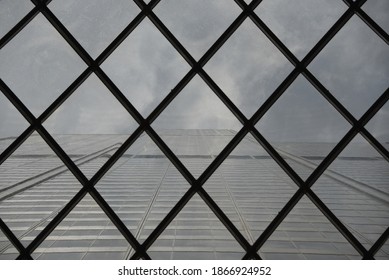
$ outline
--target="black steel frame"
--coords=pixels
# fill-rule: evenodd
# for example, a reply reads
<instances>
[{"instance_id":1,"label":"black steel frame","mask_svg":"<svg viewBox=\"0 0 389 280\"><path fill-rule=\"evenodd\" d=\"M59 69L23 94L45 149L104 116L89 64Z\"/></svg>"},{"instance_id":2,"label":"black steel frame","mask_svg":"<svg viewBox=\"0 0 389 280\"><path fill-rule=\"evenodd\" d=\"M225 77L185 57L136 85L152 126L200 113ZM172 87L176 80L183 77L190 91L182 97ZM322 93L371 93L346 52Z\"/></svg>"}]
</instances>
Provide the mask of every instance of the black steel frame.
<instances>
[{"instance_id":1,"label":"black steel frame","mask_svg":"<svg viewBox=\"0 0 389 280\"><path fill-rule=\"evenodd\" d=\"M0 217L0 228L19 252L19 259L32 259L31 254L82 199L86 194L90 194L133 248L135 252L131 259L150 259L147 250L192 197L197 192L246 252L244 259L261 259L258 251L302 197L306 195L361 255L363 259L372 259L389 237L389 227L371 248L365 248L313 191L311 187L354 137L359 133L380 153L385 160L389 161L389 153L364 127L369 121L389 99L389 88L384 92L360 119L356 119L321 83L307 68L312 61L354 14L358 16L387 44L389 44L389 35L360 8L368 0L342 0L349 7L321 39L301 61L287 48L257 15L254 11L263 0L254 0L249 4L241 0L234 0L242 10L240 14L201 58L197 62L191 55L154 13L153 9L161 0L152 0L147 4L142 0L133 0L142 10L103 52L94 60L51 11L47 6L52 0L31 0L35 7L0 40L0 50L36 16L41 12L88 66L85 70L37 119L4 82L0 78L0 89L31 125L0 155L0 165L36 130L82 185L81 189L27 247L25 248ZM97 183L143 132L147 133L188 182L191 187L166 216L144 242L140 244L114 211L95 188ZM289 176L299 188L270 224L252 245L248 242L203 187L205 183L239 143L249 132ZM352 126L347 133L305 181L292 169L254 126L301 73ZM89 181L86 177L47 131L42 124L92 73L96 74L114 96L140 125ZM241 129L201 175L197 180L185 166L164 142L150 125L174 99L197 73L243 125ZM126 98L120 90L103 71L100 66L104 61L131 33L145 17L149 18L158 29L187 62L191 68L188 72L148 117L144 118ZM203 67L248 17L284 55L294 67L292 71L249 120L243 114L205 71Z\"/></svg>"}]
</instances>

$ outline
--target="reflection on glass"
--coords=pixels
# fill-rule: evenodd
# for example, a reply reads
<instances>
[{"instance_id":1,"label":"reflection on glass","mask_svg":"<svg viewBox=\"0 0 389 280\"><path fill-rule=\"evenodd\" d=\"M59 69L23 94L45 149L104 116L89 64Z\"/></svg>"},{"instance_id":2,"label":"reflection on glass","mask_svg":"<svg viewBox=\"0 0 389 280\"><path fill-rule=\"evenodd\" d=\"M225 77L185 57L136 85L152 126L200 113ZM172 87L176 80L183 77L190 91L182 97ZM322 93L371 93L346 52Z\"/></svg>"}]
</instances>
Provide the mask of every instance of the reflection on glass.
<instances>
[{"instance_id":1,"label":"reflection on glass","mask_svg":"<svg viewBox=\"0 0 389 280\"><path fill-rule=\"evenodd\" d=\"M297 190L297 187L292 181L251 135L247 135L221 165L206 183L203 187L210 195L246 239L253 244L260 235L284 206Z\"/></svg>"},{"instance_id":2,"label":"reflection on glass","mask_svg":"<svg viewBox=\"0 0 389 280\"><path fill-rule=\"evenodd\" d=\"M115 226L109 219L97 204L92 197L88 194L81 201L67 216L46 239L33 253L34 259L58 259L62 260L67 259L123 259L126 253L131 247Z\"/></svg>"},{"instance_id":3,"label":"reflection on glass","mask_svg":"<svg viewBox=\"0 0 389 280\"><path fill-rule=\"evenodd\" d=\"M98 0L82 0L84 1L70 0L65 1L57 0L50 3L49 7L65 26L88 52L93 57L97 57L115 38L131 21L140 11L133 1L121 0L112 1Z\"/></svg>"},{"instance_id":4,"label":"reflection on glass","mask_svg":"<svg viewBox=\"0 0 389 280\"><path fill-rule=\"evenodd\" d=\"M36 116L43 112L70 84L81 72L85 66L83 62L66 42L42 15L39 14L11 41L1 50L0 57L0 77L14 92Z\"/></svg>"},{"instance_id":5,"label":"reflection on glass","mask_svg":"<svg viewBox=\"0 0 389 280\"><path fill-rule=\"evenodd\" d=\"M0 39L15 26L34 6L31 1L25 0L21 0L17 1L13 0L2 0L0 3Z\"/></svg>"},{"instance_id":6,"label":"reflection on glass","mask_svg":"<svg viewBox=\"0 0 389 280\"><path fill-rule=\"evenodd\" d=\"M224 45L205 66L205 69L214 80L243 113L248 117L258 110L259 108L292 70L292 66L282 54L252 22L249 18L243 23Z\"/></svg>"},{"instance_id":7,"label":"reflection on glass","mask_svg":"<svg viewBox=\"0 0 389 280\"><path fill-rule=\"evenodd\" d=\"M0 167L0 216L3 220L24 245L28 245L39 233L43 229L43 225L53 218L58 212L76 193L80 189L80 185L74 177L39 135L34 132ZM0 255L7 252L9 246L0 248Z\"/></svg>"},{"instance_id":8,"label":"reflection on glass","mask_svg":"<svg viewBox=\"0 0 389 280\"><path fill-rule=\"evenodd\" d=\"M0 155L16 138L16 137L20 135L27 127L28 123L7 98L3 94L0 90Z\"/></svg>"},{"instance_id":9,"label":"reflection on glass","mask_svg":"<svg viewBox=\"0 0 389 280\"><path fill-rule=\"evenodd\" d=\"M177 155L195 176L199 176L205 168L209 165L211 158L217 156L220 152L228 143L232 139L233 135L228 129L238 130L241 126L239 122L229 110L206 84L202 80L200 77L196 76L161 114L153 124L153 126L173 152ZM171 133L164 134L164 129L171 129ZM222 129L221 134L213 130L215 129Z\"/></svg>"},{"instance_id":10,"label":"reflection on glass","mask_svg":"<svg viewBox=\"0 0 389 280\"><path fill-rule=\"evenodd\" d=\"M232 1L216 0L212 1L202 0L164 0L159 3L154 10L156 14L167 27L197 61L204 54L225 30L233 21L237 17L240 10L238 6Z\"/></svg>"},{"instance_id":11,"label":"reflection on glass","mask_svg":"<svg viewBox=\"0 0 389 280\"><path fill-rule=\"evenodd\" d=\"M321 178L314 184L313 189L322 200L347 227L356 238L364 245L366 249L370 249L371 247L386 229L389 223L389 163L381 157L375 149L359 135L353 139L353 140L330 166ZM385 255L387 259L389 255Z\"/></svg>"},{"instance_id":12,"label":"reflection on glass","mask_svg":"<svg viewBox=\"0 0 389 280\"><path fill-rule=\"evenodd\" d=\"M93 176L97 171L106 161L121 145L130 135L136 127L136 124L130 115L98 78L93 74L62 104L44 124L44 125L64 150L76 163L81 169L87 177ZM86 141L89 145L84 145Z\"/></svg>"},{"instance_id":13,"label":"reflection on glass","mask_svg":"<svg viewBox=\"0 0 389 280\"><path fill-rule=\"evenodd\" d=\"M107 60L103 63L102 68L107 73L137 110L146 117L162 100L189 70L189 66L181 56L156 28L146 17L140 24Z\"/></svg>"},{"instance_id":14,"label":"reflection on glass","mask_svg":"<svg viewBox=\"0 0 389 280\"><path fill-rule=\"evenodd\" d=\"M389 76L389 51L387 45L363 22L357 16L353 16L311 64L309 68L330 91L356 118L360 118L376 99L388 88L389 84L387 77Z\"/></svg>"},{"instance_id":15,"label":"reflection on glass","mask_svg":"<svg viewBox=\"0 0 389 280\"><path fill-rule=\"evenodd\" d=\"M284 44L301 60L313 47L330 28L342 14L347 7L341 1L335 0L326 1L316 0L296 0L292 1L272 0L266 0L261 2L256 11L258 15Z\"/></svg>"},{"instance_id":16,"label":"reflection on glass","mask_svg":"<svg viewBox=\"0 0 389 280\"><path fill-rule=\"evenodd\" d=\"M316 207L308 198L303 197L287 216L268 240L261 248L259 252L264 259L280 259L284 260L291 259L323 259L328 260L333 259L337 260L342 259L362 259L359 254Z\"/></svg>"},{"instance_id":17,"label":"reflection on glass","mask_svg":"<svg viewBox=\"0 0 389 280\"><path fill-rule=\"evenodd\" d=\"M267 139L295 170L303 179L307 178L317 166L310 161L311 158L323 160L348 131L351 126L321 94L317 92L313 86L301 75L295 81L283 94L256 125L256 127L263 136ZM303 166L307 168L300 168Z\"/></svg>"},{"instance_id":18,"label":"reflection on glass","mask_svg":"<svg viewBox=\"0 0 389 280\"><path fill-rule=\"evenodd\" d=\"M196 194L192 198L170 224L155 243L149 248L148 253L152 259L177 259L181 260L190 259L241 259L244 255L244 250L236 241L233 237L200 197Z\"/></svg>"}]
</instances>

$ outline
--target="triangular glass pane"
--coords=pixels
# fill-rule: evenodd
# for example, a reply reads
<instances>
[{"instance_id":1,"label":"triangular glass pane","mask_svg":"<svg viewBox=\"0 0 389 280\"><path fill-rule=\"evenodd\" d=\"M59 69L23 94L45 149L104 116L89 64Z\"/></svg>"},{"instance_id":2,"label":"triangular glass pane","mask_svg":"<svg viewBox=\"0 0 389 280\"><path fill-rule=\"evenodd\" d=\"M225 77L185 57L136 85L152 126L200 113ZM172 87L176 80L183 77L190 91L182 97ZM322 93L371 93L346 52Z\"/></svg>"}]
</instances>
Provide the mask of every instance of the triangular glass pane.
<instances>
[{"instance_id":1,"label":"triangular glass pane","mask_svg":"<svg viewBox=\"0 0 389 280\"><path fill-rule=\"evenodd\" d=\"M192 198L153 244L148 251L149 256L153 259L174 259L182 260L186 259L190 260L201 259L241 259L244 255L244 250L199 196L196 193Z\"/></svg>"},{"instance_id":2,"label":"triangular glass pane","mask_svg":"<svg viewBox=\"0 0 389 280\"><path fill-rule=\"evenodd\" d=\"M389 121L389 102L387 102L376 114L367 124L365 127L388 151L389 149L389 125L388 127Z\"/></svg>"},{"instance_id":3,"label":"triangular glass pane","mask_svg":"<svg viewBox=\"0 0 389 280\"><path fill-rule=\"evenodd\" d=\"M136 123L130 115L112 94L93 73L44 123L44 125L54 138L64 150L75 162L87 177L92 177L98 170L132 133L136 127Z\"/></svg>"},{"instance_id":4,"label":"triangular glass pane","mask_svg":"<svg viewBox=\"0 0 389 280\"><path fill-rule=\"evenodd\" d=\"M389 225L389 163L384 159L380 155L362 136L357 135L313 186L313 189L319 197L348 228L361 243L368 249L372 246Z\"/></svg>"},{"instance_id":5,"label":"triangular glass pane","mask_svg":"<svg viewBox=\"0 0 389 280\"><path fill-rule=\"evenodd\" d=\"M17 1L13 0L2 0L0 3L0 39L13 28L34 6L31 1L25 0L21 0Z\"/></svg>"},{"instance_id":6,"label":"triangular glass pane","mask_svg":"<svg viewBox=\"0 0 389 280\"><path fill-rule=\"evenodd\" d=\"M292 168L305 180L313 171L318 166L309 160L314 159L319 163L321 162L349 130L351 126L336 110L303 76L299 76L295 81L284 93L257 124L256 127L259 131L276 149L285 159Z\"/></svg>"},{"instance_id":7,"label":"triangular glass pane","mask_svg":"<svg viewBox=\"0 0 389 280\"><path fill-rule=\"evenodd\" d=\"M309 68L340 102L357 118L361 117L374 102L389 86L389 81L387 78L389 75L389 51L386 43L380 38L360 19L354 15L330 42L310 65Z\"/></svg>"},{"instance_id":8,"label":"triangular glass pane","mask_svg":"<svg viewBox=\"0 0 389 280\"><path fill-rule=\"evenodd\" d=\"M102 0L85 0L81 1L75 0L69 0L65 1L57 0L50 3L49 7L86 50L89 52L92 57L97 57L131 21L140 11L133 1L123 0L110 1Z\"/></svg>"},{"instance_id":9,"label":"triangular glass pane","mask_svg":"<svg viewBox=\"0 0 389 280\"><path fill-rule=\"evenodd\" d=\"M330 28L342 14L346 10L346 6L341 1L335 0L324 1L318 0L296 0L292 1L272 0L266 0L261 2L256 11L258 15L284 44L300 59L304 57Z\"/></svg>"},{"instance_id":10,"label":"triangular glass pane","mask_svg":"<svg viewBox=\"0 0 389 280\"><path fill-rule=\"evenodd\" d=\"M389 260L389 242L387 241L375 255L375 259L380 260Z\"/></svg>"},{"instance_id":11,"label":"triangular glass pane","mask_svg":"<svg viewBox=\"0 0 389 280\"><path fill-rule=\"evenodd\" d=\"M206 65L205 69L219 86L245 115L249 117L259 109L259 108L293 69L292 65L288 61L256 26L249 19L244 22Z\"/></svg>"},{"instance_id":12,"label":"triangular glass pane","mask_svg":"<svg viewBox=\"0 0 389 280\"><path fill-rule=\"evenodd\" d=\"M0 260L14 260L19 256L19 252L18 251L13 245L10 241L5 235L0 228Z\"/></svg>"},{"instance_id":13,"label":"triangular glass pane","mask_svg":"<svg viewBox=\"0 0 389 280\"><path fill-rule=\"evenodd\" d=\"M3 80L36 116L41 113L73 82L86 66L81 59L44 17L43 15L39 14L9 43L1 49L0 58L0 75Z\"/></svg>"},{"instance_id":14,"label":"triangular glass pane","mask_svg":"<svg viewBox=\"0 0 389 280\"><path fill-rule=\"evenodd\" d=\"M154 10L155 13L173 34L197 61L204 54L233 21L237 17L240 10L236 4L232 1L217 0L213 1L201 0L163 0Z\"/></svg>"},{"instance_id":15,"label":"triangular glass pane","mask_svg":"<svg viewBox=\"0 0 389 280\"><path fill-rule=\"evenodd\" d=\"M124 237L91 196L88 193L79 203L32 254L34 259L60 259L58 260L72 259L76 260L83 259L123 259L131 247Z\"/></svg>"},{"instance_id":16,"label":"triangular glass pane","mask_svg":"<svg viewBox=\"0 0 389 280\"><path fill-rule=\"evenodd\" d=\"M80 184L67 168L38 134L34 133L0 166L0 216L13 232L26 247L39 233L48 222L63 208L81 188Z\"/></svg>"},{"instance_id":17,"label":"triangular glass pane","mask_svg":"<svg viewBox=\"0 0 389 280\"><path fill-rule=\"evenodd\" d=\"M188 71L189 66L182 57L146 17L130 35L106 61L102 65L103 70L107 73L128 99L137 109L142 114L146 117L162 100Z\"/></svg>"},{"instance_id":18,"label":"triangular glass pane","mask_svg":"<svg viewBox=\"0 0 389 280\"><path fill-rule=\"evenodd\" d=\"M24 131L27 127L28 123L8 99L7 99L0 90L0 154Z\"/></svg>"},{"instance_id":19,"label":"triangular glass pane","mask_svg":"<svg viewBox=\"0 0 389 280\"><path fill-rule=\"evenodd\" d=\"M227 129L237 130L242 126L235 117L210 88L204 83L200 77L196 76L192 80L162 113L152 125L161 136L161 137L170 148L195 176L199 176L202 172L210 163L213 157L217 156L233 137L235 134Z\"/></svg>"},{"instance_id":20,"label":"triangular glass pane","mask_svg":"<svg viewBox=\"0 0 389 280\"><path fill-rule=\"evenodd\" d=\"M260 235L289 200L297 190L297 186L293 182L251 135L247 135L220 166L205 184L204 188L210 195L246 239L252 244Z\"/></svg>"},{"instance_id":21,"label":"triangular glass pane","mask_svg":"<svg viewBox=\"0 0 389 280\"><path fill-rule=\"evenodd\" d=\"M143 240L147 238L150 233L161 221L181 197L189 188L188 183L159 149L147 134L143 134L137 140L95 186L110 206L117 214L122 221L138 240ZM132 250L129 255L134 252Z\"/></svg>"},{"instance_id":22,"label":"triangular glass pane","mask_svg":"<svg viewBox=\"0 0 389 280\"><path fill-rule=\"evenodd\" d=\"M326 260L333 259L362 259L358 253L328 220L307 197L303 197L264 244L261 248L259 254L265 259L322 259Z\"/></svg>"},{"instance_id":23,"label":"triangular glass pane","mask_svg":"<svg viewBox=\"0 0 389 280\"><path fill-rule=\"evenodd\" d=\"M362 9L378 24L379 24L382 29L388 33L389 33L389 20L388 16L389 12L389 6L387 1L383 0L370 0L368 1L367 1L363 4Z\"/></svg>"}]
</instances>

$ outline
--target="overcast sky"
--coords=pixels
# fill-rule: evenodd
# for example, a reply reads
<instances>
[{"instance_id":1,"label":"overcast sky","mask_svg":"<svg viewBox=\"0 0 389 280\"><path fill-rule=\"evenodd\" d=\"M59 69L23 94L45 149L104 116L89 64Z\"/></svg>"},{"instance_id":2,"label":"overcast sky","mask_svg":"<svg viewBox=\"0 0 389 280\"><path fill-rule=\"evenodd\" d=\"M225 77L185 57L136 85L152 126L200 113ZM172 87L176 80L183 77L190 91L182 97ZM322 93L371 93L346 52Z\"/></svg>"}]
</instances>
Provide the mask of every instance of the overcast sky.
<instances>
[{"instance_id":1,"label":"overcast sky","mask_svg":"<svg viewBox=\"0 0 389 280\"><path fill-rule=\"evenodd\" d=\"M37 116L55 100L86 67L84 63L42 15L38 15L8 44L0 52L0 77ZM318 56L308 68L358 119L378 97L389 87L389 50L387 45L355 15ZM251 116L294 68L248 18L205 67L206 71L247 117ZM146 18L113 54L102 64L102 68L145 118L190 69L188 65L150 21ZM341 116L314 88L304 77L300 76L256 126L270 141L318 141L329 142L338 141L351 127ZM52 133L110 133L129 134L137 125L95 75L91 75L79 88L43 125ZM319 0L301 1L264 0L255 11L261 18L300 60L306 54L347 8L341 0L323 1ZM197 61L236 17L241 11L234 1L220 0L211 1L207 0L162 0L154 11ZM52 1L49 7L80 42L93 58L97 57L104 49L139 12L138 6L127 0L93 0L84 1L69 0L65 1ZM194 128L239 129L241 125L200 77L195 77L153 124L154 128ZM15 136L26 128L27 124L4 96L0 95L0 137ZM0 0L0 36L4 35L33 6L27 1ZM389 141L389 109L387 104L368 125L371 132L381 140ZM385 0L368 0L365 11L388 31L389 2Z\"/></svg>"}]
</instances>

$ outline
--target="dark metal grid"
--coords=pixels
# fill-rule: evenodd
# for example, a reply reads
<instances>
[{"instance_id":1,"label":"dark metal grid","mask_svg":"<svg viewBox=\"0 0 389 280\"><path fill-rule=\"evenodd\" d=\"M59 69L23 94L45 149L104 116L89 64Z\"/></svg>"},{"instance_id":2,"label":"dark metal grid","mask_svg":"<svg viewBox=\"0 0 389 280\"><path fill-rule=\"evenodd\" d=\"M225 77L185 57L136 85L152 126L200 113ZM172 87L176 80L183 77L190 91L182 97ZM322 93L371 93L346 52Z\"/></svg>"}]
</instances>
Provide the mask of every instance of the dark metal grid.
<instances>
[{"instance_id":1,"label":"dark metal grid","mask_svg":"<svg viewBox=\"0 0 389 280\"><path fill-rule=\"evenodd\" d=\"M31 124L0 156L0 164L6 160L28 137L34 130L38 132L80 182L83 187L79 192L25 250L1 220L0 227L22 255L18 258L31 258L31 254L78 203L89 192L103 210L117 227L136 251L133 258L149 258L146 251L191 198L197 192L236 239L247 252L245 258L260 258L257 252L267 239L298 202L305 193L312 201L358 251L366 259L370 259L388 239L388 229L376 242L369 251L365 249L310 188L326 169L358 132L362 134L387 161L389 152L363 127L385 103L389 97L387 89L358 122L343 106L307 69L308 65L354 14L362 18L365 23L387 43L388 35L367 15L360 8L367 0L353 1L343 0L350 7L305 57L301 63L255 13L254 9L260 4L261 0L254 0L248 6L243 0L234 0L242 8L242 12L197 63L189 53L151 10L161 1L155 0L146 5L142 0L133 0L142 10L138 15L102 53L97 59L93 60L50 10L45 6L51 1L39 0L31 0L37 6L0 40L1 48L5 45L40 12L42 13L84 61L89 66L37 120L10 89L0 80L0 89ZM94 187L109 169L140 135L143 131L147 133L187 180L191 187L188 191L151 234L141 246ZM213 200L202 187L207 180L249 131L300 188L252 246L247 241ZM353 126L350 130L305 182L293 170L257 130L254 126L297 77L301 72L315 87ZM88 77L93 71L139 124L139 127L89 181L44 128L42 124ZM163 141L150 125L196 74L200 76L244 126L196 181L191 174ZM202 68L248 16L251 19L295 67L295 68L251 118L247 119ZM191 69L149 116L145 120L102 70L99 66L136 27L147 16L190 65Z\"/></svg>"}]
</instances>

